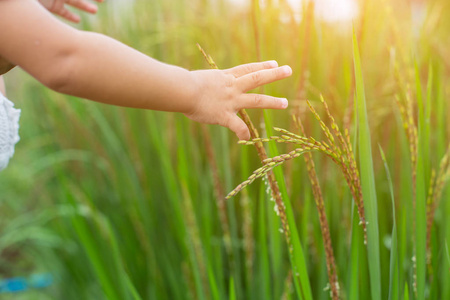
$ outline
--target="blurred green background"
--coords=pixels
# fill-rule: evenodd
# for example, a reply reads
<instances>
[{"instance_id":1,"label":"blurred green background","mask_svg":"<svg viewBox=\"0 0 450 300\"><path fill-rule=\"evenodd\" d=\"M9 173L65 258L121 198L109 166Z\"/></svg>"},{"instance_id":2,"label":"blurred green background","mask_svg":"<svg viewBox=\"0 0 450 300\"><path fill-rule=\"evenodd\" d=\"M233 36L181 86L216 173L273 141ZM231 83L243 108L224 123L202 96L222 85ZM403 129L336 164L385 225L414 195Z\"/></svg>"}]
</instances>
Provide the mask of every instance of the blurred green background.
<instances>
[{"instance_id":1,"label":"blurred green background","mask_svg":"<svg viewBox=\"0 0 450 300\"><path fill-rule=\"evenodd\" d=\"M5 75L8 96L22 112L19 143L8 168L0 173L0 279L43 273L53 274L53 284L46 289L0 294L1 299L310 299L294 289L293 277L305 275L291 265L279 218L264 181L258 180L237 196L224 202L223 197L261 165L254 147L237 145L237 138L229 130L215 126L201 126L178 114L118 108L61 95L49 90L18 68ZM417 290L413 259L425 262L426 257L415 258L414 224L426 225L415 217L413 208L414 186L410 157L410 146L395 97L409 95L413 104L414 123L418 124L422 101L426 102L425 126L430 134L418 138L424 149L420 155L425 167L418 177L424 179L424 192L433 187L432 169L438 170L447 148L449 131L447 99L450 95L450 3L445 0L415 1L410 0L308 1L143 0L117 2L110 0L101 5L98 16L85 18L79 28L106 34L162 61L191 69L209 68L195 43L200 43L221 69L259 60L274 59L293 68L293 77L265 86L264 93L290 99L289 110L281 111L248 111L261 136L267 136L266 127L275 126L294 130L290 115L294 113L302 117L307 135L324 140L319 123L308 110L305 100L310 99L320 115L325 115L318 97L323 94L337 123L343 128L347 121L354 144L357 132L352 111L355 86L353 71L352 25L359 43L372 143L372 155L377 193L381 299L450 299L450 263L447 241L450 236L450 203L445 188L434 216L424 286ZM335 258L341 299L371 299L375 288L369 280L369 261L349 189L338 167L320 152L313 155L323 194ZM330 299L326 260L318 216L304 160L299 157L277 168L287 192L282 199L291 203L306 269L312 299ZM378 145L384 149L392 179L387 179ZM279 153L293 150L287 145L276 145ZM394 275L391 264L394 249L396 254ZM395 190L392 201L389 188L390 182ZM393 237L394 219L398 236ZM276 155L272 147L268 154Z\"/></svg>"}]
</instances>

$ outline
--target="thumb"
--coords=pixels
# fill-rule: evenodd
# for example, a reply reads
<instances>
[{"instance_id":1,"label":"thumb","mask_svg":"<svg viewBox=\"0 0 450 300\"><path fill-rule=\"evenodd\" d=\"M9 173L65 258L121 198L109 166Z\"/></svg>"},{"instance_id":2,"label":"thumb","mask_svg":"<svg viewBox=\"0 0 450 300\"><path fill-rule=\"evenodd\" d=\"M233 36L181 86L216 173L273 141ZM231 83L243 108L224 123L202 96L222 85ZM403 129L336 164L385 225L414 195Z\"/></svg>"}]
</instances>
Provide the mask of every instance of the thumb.
<instances>
[{"instance_id":1,"label":"thumb","mask_svg":"<svg viewBox=\"0 0 450 300\"><path fill-rule=\"evenodd\" d=\"M244 121L237 116L238 115L233 115L230 119L226 127L227 127L234 132L235 132L239 140L249 140L250 138L250 133L248 128Z\"/></svg>"}]
</instances>

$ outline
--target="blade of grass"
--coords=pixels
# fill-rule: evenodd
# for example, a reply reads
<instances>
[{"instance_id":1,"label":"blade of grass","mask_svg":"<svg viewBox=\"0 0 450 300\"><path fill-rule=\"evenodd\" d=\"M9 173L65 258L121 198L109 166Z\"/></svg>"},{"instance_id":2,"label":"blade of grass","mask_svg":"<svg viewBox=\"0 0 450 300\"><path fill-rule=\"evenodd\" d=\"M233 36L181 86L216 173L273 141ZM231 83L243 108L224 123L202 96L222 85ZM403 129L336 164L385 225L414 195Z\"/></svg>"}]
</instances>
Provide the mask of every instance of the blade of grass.
<instances>
[{"instance_id":1,"label":"blade of grass","mask_svg":"<svg viewBox=\"0 0 450 300\"><path fill-rule=\"evenodd\" d=\"M221 300L217 286L216 280L215 279L214 272L210 266L208 268L208 275L210 287L211 293L211 299L217 300Z\"/></svg>"},{"instance_id":2,"label":"blade of grass","mask_svg":"<svg viewBox=\"0 0 450 300\"><path fill-rule=\"evenodd\" d=\"M360 249L363 242L363 234L361 226L359 224L359 217L356 209L356 205L353 201L352 206L352 225L350 247L348 269L347 278L348 276L348 281L346 289L348 294L348 299L357 300L359 299L359 273Z\"/></svg>"},{"instance_id":3,"label":"blade of grass","mask_svg":"<svg viewBox=\"0 0 450 300\"><path fill-rule=\"evenodd\" d=\"M88 257L96 273L108 299L140 299L123 268L118 247L118 244L108 220L98 212L92 210L88 207L84 207L85 211L82 211L77 215L72 216L72 223L77 233L79 238L82 242ZM79 205L72 196L73 190L68 182L65 197L73 206L76 210L80 210ZM88 218L94 221L96 229L104 235L105 243L94 236L94 232L88 222ZM102 252L104 246L110 247L111 251L106 254ZM61 178L64 183L66 181Z\"/></svg>"},{"instance_id":4,"label":"blade of grass","mask_svg":"<svg viewBox=\"0 0 450 300\"><path fill-rule=\"evenodd\" d=\"M397 238L397 233L396 216L395 209L394 192L392 180L391 176L385 155L383 150L379 144L380 152L384 165L389 186L389 190L391 198L392 209L393 221L391 239L390 252L390 269L389 296L389 300L398 299L399 297L399 272Z\"/></svg>"},{"instance_id":5,"label":"blade of grass","mask_svg":"<svg viewBox=\"0 0 450 300\"><path fill-rule=\"evenodd\" d=\"M283 258L283 252L285 251L285 247L283 247L283 235L279 233L281 229L283 231L281 222L277 212L273 208L276 204L273 198L270 198L271 201L267 201L267 206L271 208L267 209L268 229L270 241L269 248L270 246L272 269L272 274L273 278L281 278L284 276L283 271L284 267ZM272 297L276 298L280 297L283 291L283 283L279 280L274 280L273 285L273 293ZM264 112L264 118L265 122L268 126L266 130L268 135L272 134L272 113L266 109ZM276 155L276 144L272 144L267 151L269 156Z\"/></svg>"},{"instance_id":6,"label":"blade of grass","mask_svg":"<svg viewBox=\"0 0 450 300\"><path fill-rule=\"evenodd\" d=\"M445 249L445 256L446 258L445 263L442 263L442 268L440 274L440 278L444 283L449 282L450 278L449 269L450 271L450 257L448 244L448 240L450 240L450 223L447 218L443 229L442 240L445 241L446 248ZM440 294L443 299L449 299L450 295L450 286L446 284L441 284ZM444 201L445 199L445 208L444 212L447 216L450 212L450 199L448 191L446 191Z\"/></svg>"},{"instance_id":7,"label":"blade of grass","mask_svg":"<svg viewBox=\"0 0 450 300\"><path fill-rule=\"evenodd\" d=\"M271 255L269 254L268 245L267 234L268 236L267 227L267 218L268 210L267 212L265 185L261 184L260 189L258 211L258 231L257 235L258 239L257 243L258 247L258 262L256 272L258 279L258 283L254 285L255 293L260 300L269 299L272 297L271 286L271 278L270 261Z\"/></svg>"},{"instance_id":8,"label":"blade of grass","mask_svg":"<svg viewBox=\"0 0 450 300\"><path fill-rule=\"evenodd\" d=\"M377 198L375 184L372 158L371 137L368 120L364 87L358 44L355 32L353 32L353 48L356 91L356 109L358 117L358 139L361 181L365 209L366 213L367 226L368 246L367 244L372 300L382 300L381 285L380 256L377 205Z\"/></svg>"},{"instance_id":9,"label":"blade of grass","mask_svg":"<svg viewBox=\"0 0 450 300\"><path fill-rule=\"evenodd\" d=\"M232 277L230 278L229 289L229 300L234 300L238 299L236 297L236 293L234 283L234 278Z\"/></svg>"},{"instance_id":10,"label":"blade of grass","mask_svg":"<svg viewBox=\"0 0 450 300\"><path fill-rule=\"evenodd\" d=\"M409 290L408 285L405 281L404 296L403 300L404 299L405 300L409 300Z\"/></svg>"}]
</instances>

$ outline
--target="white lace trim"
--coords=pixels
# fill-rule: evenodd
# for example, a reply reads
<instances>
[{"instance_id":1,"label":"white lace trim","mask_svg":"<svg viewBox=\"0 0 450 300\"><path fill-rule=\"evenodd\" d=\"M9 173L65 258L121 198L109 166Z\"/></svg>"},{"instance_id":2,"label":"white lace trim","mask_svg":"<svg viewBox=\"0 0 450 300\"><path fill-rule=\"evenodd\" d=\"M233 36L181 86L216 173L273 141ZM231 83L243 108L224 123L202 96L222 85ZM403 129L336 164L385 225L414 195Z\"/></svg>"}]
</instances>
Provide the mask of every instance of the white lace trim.
<instances>
[{"instance_id":1,"label":"white lace trim","mask_svg":"<svg viewBox=\"0 0 450 300\"><path fill-rule=\"evenodd\" d=\"M0 170L6 168L10 159L14 153L14 146L20 139L18 132L19 128L20 109L15 109L13 103L6 98L0 93Z\"/></svg>"}]
</instances>

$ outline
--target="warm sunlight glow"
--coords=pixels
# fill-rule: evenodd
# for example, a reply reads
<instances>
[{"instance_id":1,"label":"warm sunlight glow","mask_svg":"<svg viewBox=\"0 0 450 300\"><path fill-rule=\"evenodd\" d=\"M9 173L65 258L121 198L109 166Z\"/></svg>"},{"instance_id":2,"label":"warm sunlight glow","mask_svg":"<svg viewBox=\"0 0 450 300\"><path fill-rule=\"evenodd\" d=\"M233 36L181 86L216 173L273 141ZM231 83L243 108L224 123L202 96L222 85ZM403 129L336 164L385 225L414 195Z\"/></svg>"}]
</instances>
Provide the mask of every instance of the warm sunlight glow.
<instances>
[{"instance_id":1,"label":"warm sunlight glow","mask_svg":"<svg viewBox=\"0 0 450 300\"><path fill-rule=\"evenodd\" d=\"M326 21L333 22L350 21L356 17L358 12L358 7L354 0L316 0L315 2L316 12L317 16L322 18Z\"/></svg>"},{"instance_id":2,"label":"warm sunlight glow","mask_svg":"<svg viewBox=\"0 0 450 300\"><path fill-rule=\"evenodd\" d=\"M314 0L315 6L316 16L328 22L339 22L350 21L356 17L358 13L358 8L357 3L353 0ZM303 0L288 0L289 4L295 9L293 10L298 10L302 5Z\"/></svg>"},{"instance_id":3,"label":"warm sunlight glow","mask_svg":"<svg viewBox=\"0 0 450 300\"><path fill-rule=\"evenodd\" d=\"M355 0L314 0L315 6L316 16L321 19L328 22L346 22L351 20L357 17L358 13L358 6ZM296 15L300 15L301 8L304 0L286 0L291 6L296 13ZM228 0L232 5L241 6L239 7L248 6L251 2L251 0ZM260 0L261 5L264 5L265 1L264 0Z\"/></svg>"}]
</instances>

